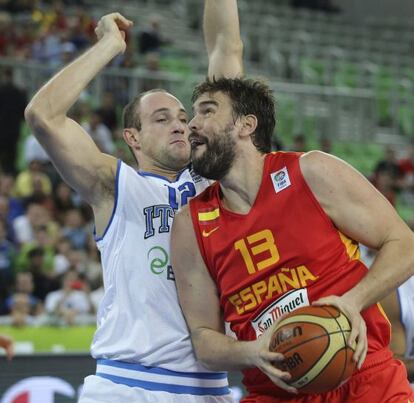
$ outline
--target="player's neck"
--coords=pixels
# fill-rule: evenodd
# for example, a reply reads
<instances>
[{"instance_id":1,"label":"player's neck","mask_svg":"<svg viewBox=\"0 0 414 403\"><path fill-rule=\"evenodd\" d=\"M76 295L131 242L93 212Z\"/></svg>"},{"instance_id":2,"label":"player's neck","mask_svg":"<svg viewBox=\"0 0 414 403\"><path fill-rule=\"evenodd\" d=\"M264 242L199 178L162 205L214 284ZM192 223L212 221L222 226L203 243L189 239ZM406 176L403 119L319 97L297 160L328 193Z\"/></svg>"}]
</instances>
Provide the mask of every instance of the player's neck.
<instances>
[{"instance_id":1,"label":"player's neck","mask_svg":"<svg viewBox=\"0 0 414 403\"><path fill-rule=\"evenodd\" d=\"M142 161L139 166L139 171L142 172L153 174L159 176L164 177L169 180L169 181L174 182L179 174L185 167L179 170L166 168L166 167L159 166L152 163L147 163L146 161Z\"/></svg>"},{"instance_id":2,"label":"player's neck","mask_svg":"<svg viewBox=\"0 0 414 403\"><path fill-rule=\"evenodd\" d=\"M257 153L253 156L251 155L239 156L235 162L228 175L220 181L221 190L223 195L222 202L225 208L231 211L242 214L247 214L255 202L262 180L263 168L265 156Z\"/></svg>"}]
</instances>

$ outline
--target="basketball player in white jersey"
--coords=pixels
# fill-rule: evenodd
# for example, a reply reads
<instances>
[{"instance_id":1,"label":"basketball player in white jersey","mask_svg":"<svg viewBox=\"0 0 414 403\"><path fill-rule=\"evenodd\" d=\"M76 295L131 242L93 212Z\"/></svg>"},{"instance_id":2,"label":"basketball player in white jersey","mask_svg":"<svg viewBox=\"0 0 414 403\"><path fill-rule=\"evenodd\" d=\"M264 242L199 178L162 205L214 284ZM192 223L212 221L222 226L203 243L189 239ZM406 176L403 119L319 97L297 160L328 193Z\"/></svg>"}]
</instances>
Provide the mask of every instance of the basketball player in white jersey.
<instances>
[{"instance_id":1,"label":"basketball player in white jersey","mask_svg":"<svg viewBox=\"0 0 414 403\"><path fill-rule=\"evenodd\" d=\"M135 98L124 110L124 138L139 164L138 171L108 155L101 153L91 139L78 124L67 116L68 111L88 84L109 61L125 50L125 32L133 23L116 12L102 18L97 27L98 42L81 56L53 77L34 97L26 110L25 115L37 138L46 150L62 176L94 209L97 245L101 252L105 293L98 311L98 327L91 348L93 357L97 359L97 373L86 378L80 401L84 403L101 402L200 402L231 402L226 374L209 371L196 361L187 328L179 306L169 254L170 231L174 212L208 184L188 169L190 150L188 139L187 115L180 101L172 95L161 90L149 92ZM205 35L209 58L209 76L239 76L242 71L241 59L242 47L240 39L236 0L206 0L205 13Z\"/></svg>"},{"instance_id":2,"label":"basketball player in white jersey","mask_svg":"<svg viewBox=\"0 0 414 403\"><path fill-rule=\"evenodd\" d=\"M391 349L394 353L395 357L401 360L406 365L408 376L412 386L414 387L414 275L400 286L392 293L385 298L381 303L392 325Z\"/></svg>"}]
</instances>

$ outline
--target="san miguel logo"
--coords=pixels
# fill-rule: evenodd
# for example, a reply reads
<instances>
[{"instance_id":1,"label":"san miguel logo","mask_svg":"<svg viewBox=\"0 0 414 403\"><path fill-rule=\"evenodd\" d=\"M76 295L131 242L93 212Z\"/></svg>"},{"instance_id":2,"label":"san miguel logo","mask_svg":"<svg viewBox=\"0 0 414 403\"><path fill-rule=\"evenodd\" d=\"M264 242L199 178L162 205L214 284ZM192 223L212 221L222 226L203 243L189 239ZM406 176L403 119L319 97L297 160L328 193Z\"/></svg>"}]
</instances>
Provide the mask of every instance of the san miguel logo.
<instances>
[{"instance_id":1,"label":"san miguel logo","mask_svg":"<svg viewBox=\"0 0 414 403\"><path fill-rule=\"evenodd\" d=\"M259 337L274 324L276 320L285 314L289 313L300 307L310 305L306 288L302 289L292 290L286 293L267 307L265 311L261 312L251 323L252 326L256 333L256 337ZM296 334L284 333L282 332L279 337L279 341L292 337ZM295 331L299 333L299 330Z\"/></svg>"}]
</instances>

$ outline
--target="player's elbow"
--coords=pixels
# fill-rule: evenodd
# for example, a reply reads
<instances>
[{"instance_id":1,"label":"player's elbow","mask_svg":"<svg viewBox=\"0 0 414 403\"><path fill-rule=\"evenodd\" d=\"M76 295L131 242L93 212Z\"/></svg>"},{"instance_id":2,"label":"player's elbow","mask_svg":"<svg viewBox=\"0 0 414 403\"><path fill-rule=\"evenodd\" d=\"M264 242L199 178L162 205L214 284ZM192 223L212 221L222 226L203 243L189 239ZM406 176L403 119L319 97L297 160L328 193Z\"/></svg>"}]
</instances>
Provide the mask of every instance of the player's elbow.
<instances>
[{"instance_id":1,"label":"player's elbow","mask_svg":"<svg viewBox=\"0 0 414 403\"><path fill-rule=\"evenodd\" d=\"M24 116L27 123L32 130L34 135L37 137L48 133L52 131L51 128L54 124L59 124L54 117L52 117L48 111L42 106L32 101L26 108L24 112Z\"/></svg>"},{"instance_id":2,"label":"player's elbow","mask_svg":"<svg viewBox=\"0 0 414 403\"><path fill-rule=\"evenodd\" d=\"M24 114L25 119L29 126L33 129L44 126L44 125L46 121L45 114L39 106L36 103L30 102L25 109Z\"/></svg>"}]
</instances>

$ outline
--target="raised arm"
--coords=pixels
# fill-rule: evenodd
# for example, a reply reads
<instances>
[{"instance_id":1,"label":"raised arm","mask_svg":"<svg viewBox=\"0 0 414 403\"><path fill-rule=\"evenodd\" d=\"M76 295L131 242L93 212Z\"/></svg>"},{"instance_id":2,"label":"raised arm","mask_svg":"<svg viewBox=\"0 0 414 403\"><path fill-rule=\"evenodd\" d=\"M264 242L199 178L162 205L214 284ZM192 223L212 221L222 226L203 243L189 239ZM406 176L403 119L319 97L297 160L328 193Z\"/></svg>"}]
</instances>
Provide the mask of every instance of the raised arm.
<instances>
[{"instance_id":1,"label":"raised arm","mask_svg":"<svg viewBox=\"0 0 414 403\"><path fill-rule=\"evenodd\" d=\"M102 198L103 191L108 188L108 183L112 188L116 167L116 160L112 157L101 153L89 135L84 131L80 125L66 115L69 110L89 83L108 62L118 54L125 50L124 31L133 24L116 12L103 17L96 28L98 42L73 62L64 68L45 84L37 93L26 108L25 117L33 132L48 154L59 172L67 183L79 192L82 197L93 206L98 205Z\"/></svg>"},{"instance_id":2,"label":"raised arm","mask_svg":"<svg viewBox=\"0 0 414 403\"><path fill-rule=\"evenodd\" d=\"M257 340L244 342L225 335L222 315L217 288L210 275L200 254L194 232L189 211L186 206L176 214L173 224L171 243L171 259L174 270L180 303L190 331L194 348L197 358L212 370L233 370L251 367L257 367L267 374L276 384L294 394L297 390L287 385L284 381L289 379L290 375L275 368L271 362L282 359L282 354L272 353L268 350L271 332Z\"/></svg>"},{"instance_id":3,"label":"raised arm","mask_svg":"<svg viewBox=\"0 0 414 403\"><path fill-rule=\"evenodd\" d=\"M233 78L242 76L243 72L243 64L242 60L243 50L243 45L240 36L239 20L236 0L205 0L204 19L203 25L205 42L207 47L209 62L208 75L209 79L221 77Z\"/></svg>"}]
</instances>

